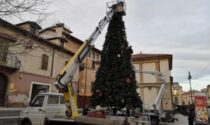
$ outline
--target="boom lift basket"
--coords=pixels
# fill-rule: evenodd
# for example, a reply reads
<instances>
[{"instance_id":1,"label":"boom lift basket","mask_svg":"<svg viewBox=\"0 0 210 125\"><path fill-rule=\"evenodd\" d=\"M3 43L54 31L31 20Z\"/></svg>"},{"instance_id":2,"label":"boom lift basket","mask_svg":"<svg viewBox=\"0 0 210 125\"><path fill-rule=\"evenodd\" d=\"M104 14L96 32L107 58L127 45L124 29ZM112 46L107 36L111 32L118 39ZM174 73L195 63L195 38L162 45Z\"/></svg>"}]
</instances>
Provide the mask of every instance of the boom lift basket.
<instances>
[{"instance_id":1,"label":"boom lift basket","mask_svg":"<svg viewBox=\"0 0 210 125\"><path fill-rule=\"evenodd\" d=\"M126 15L125 9L126 11L126 5L124 1L125 0L120 1L122 2L113 1L111 2L107 2L106 6L107 4L107 10L105 11L109 12L111 12L109 11L113 9L115 12L115 13L123 15L123 16Z\"/></svg>"}]
</instances>

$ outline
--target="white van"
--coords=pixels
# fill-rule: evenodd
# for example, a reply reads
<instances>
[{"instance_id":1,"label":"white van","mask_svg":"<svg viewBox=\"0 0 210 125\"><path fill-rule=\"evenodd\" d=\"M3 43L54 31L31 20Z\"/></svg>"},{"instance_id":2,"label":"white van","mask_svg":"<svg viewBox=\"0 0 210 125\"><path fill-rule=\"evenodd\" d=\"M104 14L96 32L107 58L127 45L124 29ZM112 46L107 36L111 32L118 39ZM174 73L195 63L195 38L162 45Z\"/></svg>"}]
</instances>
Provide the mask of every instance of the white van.
<instances>
[{"instance_id":1,"label":"white van","mask_svg":"<svg viewBox=\"0 0 210 125\"><path fill-rule=\"evenodd\" d=\"M66 107L64 99L63 94L55 93L45 93L37 95L27 108L20 113L20 117L21 119L19 124L22 125L44 125L48 118L66 118L65 111L66 111Z\"/></svg>"}]
</instances>

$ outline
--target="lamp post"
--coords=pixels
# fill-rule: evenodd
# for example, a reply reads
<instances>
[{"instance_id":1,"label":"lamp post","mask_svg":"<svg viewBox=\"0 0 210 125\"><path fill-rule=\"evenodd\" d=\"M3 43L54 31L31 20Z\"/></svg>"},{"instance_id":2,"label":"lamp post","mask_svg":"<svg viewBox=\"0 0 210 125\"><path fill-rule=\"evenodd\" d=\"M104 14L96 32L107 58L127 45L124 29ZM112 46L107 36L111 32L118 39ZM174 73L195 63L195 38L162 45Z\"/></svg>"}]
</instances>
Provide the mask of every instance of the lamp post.
<instances>
[{"instance_id":1,"label":"lamp post","mask_svg":"<svg viewBox=\"0 0 210 125\"><path fill-rule=\"evenodd\" d=\"M191 100L192 105L193 103L192 93L191 80L192 78L190 72L188 72L188 77L190 88Z\"/></svg>"}]
</instances>

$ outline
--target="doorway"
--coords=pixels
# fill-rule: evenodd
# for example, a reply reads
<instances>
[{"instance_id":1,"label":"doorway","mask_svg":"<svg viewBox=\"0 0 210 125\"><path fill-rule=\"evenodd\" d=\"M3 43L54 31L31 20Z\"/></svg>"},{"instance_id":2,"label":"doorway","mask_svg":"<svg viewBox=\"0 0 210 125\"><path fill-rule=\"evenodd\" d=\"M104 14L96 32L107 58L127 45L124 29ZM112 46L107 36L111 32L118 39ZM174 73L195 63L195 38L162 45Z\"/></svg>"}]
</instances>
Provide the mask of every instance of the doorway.
<instances>
[{"instance_id":1,"label":"doorway","mask_svg":"<svg viewBox=\"0 0 210 125\"><path fill-rule=\"evenodd\" d=\"M7 86L7 79L4 75L0 74L0 107L4 106L5 102L5 98Z\"/></svg>"},{"instance_id":2,"label":"doorway","mask_svg":"<svg viewBox=\"0 0 210 125\"><path fill-rule=\"evenodd\" d=\"M49 92L50 88L50 85L46 84L34 83L32 83L31 90L31 96L30 98L31 102L39 93L45 93Z\"/></svg>"}]
</instances>

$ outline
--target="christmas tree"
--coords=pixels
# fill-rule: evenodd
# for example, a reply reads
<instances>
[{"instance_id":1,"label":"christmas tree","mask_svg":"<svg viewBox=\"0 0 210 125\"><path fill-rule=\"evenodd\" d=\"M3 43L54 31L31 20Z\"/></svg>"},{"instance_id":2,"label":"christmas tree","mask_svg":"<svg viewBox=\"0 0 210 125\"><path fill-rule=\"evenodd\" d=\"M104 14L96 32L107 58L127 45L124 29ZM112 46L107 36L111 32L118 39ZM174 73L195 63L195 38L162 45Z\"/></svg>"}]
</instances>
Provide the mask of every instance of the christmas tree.
<instances>
[{"instance_id":1,"label":"christmas tree","mask_svg":"<svg viewBox=\"0 0 210 125\"><path fill-rule=\"evenodd\" d=\"M131 46L128 46L128 45L125 28L123 18L122 20L122 15L118 14L114 14L109 24L108 29L106 36L105 43L104 43L101 57L101 61L100 66L96 74L96 79L92 90L93 94L91 100L93 106L101 105L99 106L110 108L115 110L116 113L116 109L121 109L125 107L134 108L138 107L142 108L142 103L140 98L136 90L137 88L137 83L136 81L134 68L131 63L131 55L133 52Z\"/></svg>"}]
</instances>

